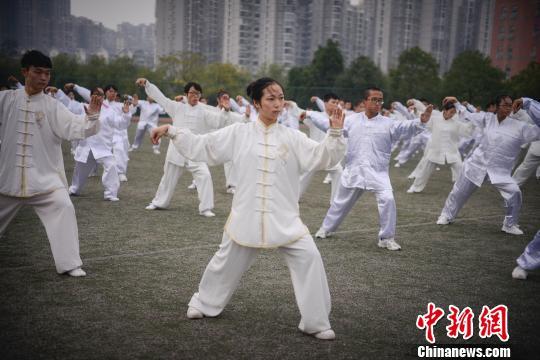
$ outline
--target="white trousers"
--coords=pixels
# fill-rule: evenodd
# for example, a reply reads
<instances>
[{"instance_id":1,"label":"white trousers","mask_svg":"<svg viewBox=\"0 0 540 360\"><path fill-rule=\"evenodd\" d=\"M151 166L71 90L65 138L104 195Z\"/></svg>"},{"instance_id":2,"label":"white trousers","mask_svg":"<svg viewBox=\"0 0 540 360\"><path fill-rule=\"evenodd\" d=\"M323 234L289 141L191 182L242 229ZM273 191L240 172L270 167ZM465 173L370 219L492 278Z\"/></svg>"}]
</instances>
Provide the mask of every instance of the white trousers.
<instances>
[{"instance_id":1,"label":"white trousers","mask_svg":"<svg viewBox=\"0 0 540 360\"><path fill-rule=\"evenodd\" d=\"M128 161L129 161L128 151L130 146L127 136L115 135L113 143L113 154L115 158L116 162L116 166L118 174L127 174Z\"/></svg>"},{"instance_id":2,"label":"white trousers","mask_svg":"<svg viewBox=\"0 0 540 360\"><path fill-rule=\"evenodd\" d=\"M322 258L312 238L309 234L294 243L280 247L279 250L284 256L289 269L296 299L301 315L299 327L304 333L315 333L330 329L329 314L331 310L331 303L327 280ZM211 317L219 315L230 300L240 281L242 276L254 262L261 249L242 246L235 243L224 232L220 248L214 255L207 266L200 282L198 292L194 294L188 305Z\"/></svg>"},{"instance_id":3,"label":"white trousers","mask_svg":"<svg viewBox=\"0 0 540 360\"><path fill-rule=\"evenodd\" d=\"M346 188L340 183L335 197L322 223L322 228L327 232L332 232L336 230L343 221L361 195L366 191L370 191L375 193L378 206L380 228L378 236L379 239L385 239L394 238L395 234L396 220L396 206L392 190L368 190L357 188Z\"/></svg>"},{"instance_id":4,"label":"white trousers","mask_svg":"<svg viewBox=\"0 0 540 360\"><path fill-rule=\"evenodd\" d=\"M81 267L82 263L79 252L79 245L78 230L74 207L65 188L61 188L49 193L26 198L12 197L5 196L0 194L0 235L4 233L8 225L22 206L27 205L32 206L45 228L52 252L56 267L57 273L63 273Z\"/></svg>"},{"instance_id":5,"label":"white trousers","mask_svg":"<svg viewBox=\"0 0 540 360\"><path fill-rule=\"evenodd\" d=\"M343 171L343 168L341 164L338 165L331 169L327 171L331 178L331 192L330 202L331 204L336 194L341 181L341 175ZM302 197L309 185L313 176L314 176L316 172L308 172L301 175L300 180L300 197Z\"/></svg>"},{"instance_id":6,"label":"white trousers","mask_svg":"<svg viewBox=\"0 0 540 360\"><path fill-rule=\"evenodd\" d=\"M150 135L152 130L153 129L157 126L150 124L143 124L139 123L137 127L136 132L132 146L133 149L138 149L140 146L143 140L145 134L147 131ZM157 145L153 145L153 148L159 150L161 141L161 139L160 139L158 144Z\"/></svg>"},{"instance_id":7,"label":"white trousers","mask_svg":"<svg viewBox=\"0 0 540 360\"><path fill-rule=\"evenodd\" d=\"M522 268L526 270L534 270L540 268L540 229L536 234L532 241L528 244L522 254L517 260L518 265Z\"/></svg>"},{"instance_id":8,"label":"white trousers","mask_svg":"<svg viewBox=\"0 0 540 360\"><path fill-rule=\"evenodd\" d=\"M92 151L90 150L86 163L76 161L72 179L72 184L69 189L70 192L74 194L80 194L86 183L90 172L99 164L103 166L102 183L105 189L104 194L104 198L113 198L117 197L120 185L115 158L111 156L104 157L96 160L93 155Z\"/></svg>"},{"instance_id":9,"label":"white trousers","mask_svg":"<svg viewBox=\"0 0 540 360\"><path fill-rule=\"evenodd\" d=\"M199 201L199 212L203 212L214 208L213 186L211 175L206 163L193 163L189 162L186 166L179 166L169 161L165 161L164 168L164 172L154 198L151 203L159 208L168 208L178 181L185 169L191 172L195 182L197 189Z\"/></svg>"},{"instance_id":10,"label":"white trousers","mask_svg":"<svg viewBox=\"0 0 540 360\"><path fill-rule=\"evenodd\" d=\"M237 182L236 177L236 173L232 162L228 162L224 163L224 170L226 182L226 187L236 187Z\"/></svg>"},{"instance_id":11,"label":"white trousers","mask_svg":"<svg viewBox=\"0 0 540 360\"><path fill-rule=\"evenodd\" d=\"M478 187L466 177L464 172L461 172L450 193L447 198L441 214L451 221L455 219L461 209L472 194ZM517 183L505 183L503 184L493 184L497 189L505 201L505 214L504 225L510 227L518 224L519 216L522 203L522 194Z\"/></svg>"},{"instance_id":12,"label":"white trousers","mask_svg":"<svg viewBox=\"0 0 540 360\"><path fill-rule=\"evenodd\" d=\"M426 144L428 139L421 134L416 134L411 140L406 147L402 148L398 155L397 154L396 160L402 165L406 163L409 159L413 157L413 156L417 150L421 150Z\"/></svg>"},{"instance_id":13,"label":"white trousers","mask_svg":"<svg viewBox=\"0 0 540 360\"><path fill-rule=\"evenodd\" d=\"M415 179L413 183L410 188L411 189L416 192L420 192L423 191L428 182L429 179L435 169L439 164L435 163L423 158L419 164L418 169L414 171ZM462 161L460 160L453 163L447 164L451 167L452 173L452 180L455 181L461 170L462 166ZM455 179L454 174L458 174Z\"/></svg>"},{"instance_id":14,"label":"white trousers","mask_svg":"<svg viewBox=\"0 0 540 360\"><path fill-rule=\"evenodd\" d=\"M514 180L516 180L518 186L522 186L533 173L538 174L538 170L540 167L540 156L534 155L532 150L530 149L535 145L531 145L523 161L515 171L513 175Z\"/></svg>"}]
</instances>

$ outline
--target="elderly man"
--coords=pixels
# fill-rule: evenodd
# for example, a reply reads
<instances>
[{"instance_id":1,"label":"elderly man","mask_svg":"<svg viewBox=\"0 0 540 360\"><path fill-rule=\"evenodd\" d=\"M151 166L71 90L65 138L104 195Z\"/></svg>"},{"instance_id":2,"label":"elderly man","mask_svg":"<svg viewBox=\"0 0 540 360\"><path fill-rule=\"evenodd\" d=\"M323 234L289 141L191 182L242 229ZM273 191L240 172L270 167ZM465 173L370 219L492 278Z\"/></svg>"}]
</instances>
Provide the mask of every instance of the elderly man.
<instances>
[{"instance_id":1,"label":"elderly man","mask_svg":"<svg viewBox=\"0 0 540 360\"><path fill-rule=\"evenodd\" d=\"M83 139L96 133L99 127L98 121L102 98L96 96L92 97L86 115L75 115L53 97L45 95L43 91L50 80L52 65L51 59L38 51L33 50L25 53L21 60L22 72L25 78L25 86L21 89L0 92L0 141L0 234L4 232L10 222L23 205L32 205L44 226L47 234L58 273L66 273L72 276L85 276L79 253L78 231L74 208L68 194L61 147L62 140L70 140Z\"/></svg>"}]
</instances>

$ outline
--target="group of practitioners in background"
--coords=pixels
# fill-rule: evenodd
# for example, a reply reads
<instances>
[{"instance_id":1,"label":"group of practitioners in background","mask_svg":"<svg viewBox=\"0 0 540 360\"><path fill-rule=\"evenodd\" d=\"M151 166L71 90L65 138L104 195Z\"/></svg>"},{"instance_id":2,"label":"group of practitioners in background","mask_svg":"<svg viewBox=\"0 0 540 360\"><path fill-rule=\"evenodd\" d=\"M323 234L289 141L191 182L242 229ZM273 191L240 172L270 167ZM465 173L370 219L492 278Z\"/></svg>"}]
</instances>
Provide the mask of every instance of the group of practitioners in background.
<instances>
[{"instance_id":1,"label":"group of practitioners in background","mask_svg":"<svg viewBox=\"0 0 540 360\"><path fill-rule=\"evenodd\" d=\"M206 267L198 288L188 305L187 317L193 319L218 316L230 300L244 272L250 268L261 248L279 248L290 270L294 291L301 316L299 330L323 340L336 338L329 321L331 302L323 261L311 234L300 218L299 202L317 171L324 171L331 186L328 210L315 236L322 239L332 236L365 191L374 193L377 202L380 228L376 239L378 247L393 251L402 249L396 238L397 211L389 172L393 152L397 153L395 166L400 167L417 154L423 154L409 177L414 180L407 192L413 196L425 189L433 172L445 165L450 166L453 184L437 222L440 226L450 224L473 193L485 183L493 184L504 200L505 215L500 231L513 235L522 235L519 218L523 198L520 188L531 175L540 176L540 104L532 99L500 95L483 110L451 96L445 97L440 106L412 98L404 105L396 101L385 110L383 91L375 86L365 89L361 100L354 104L342 100L333 92L310 100L319 110L302 109L293 101L286 99L283 87L271 78L260 78L247 86L248 100L242 96L233 97L224 89L217 94L217 107L201 102L203 90L199 83L187 82L183 95L170 99L148 80L141 78L135 82L146 94L146 101L135 95L121 97L114 84L90 89L70 82L62 90L48 86L53 66L49 57L32 49L20 59L25 84L0 93L0 234L4 232L20 208L26 204L33 207L44 225L58 272L77 277L87 275L82 268L75 210L70 198L81 194L89 177L100 167L105 201L117 202L120 185L127 180L129 153L138 150L148 133L154 154L160 154L161 137L169 137L169 142L161 179L154 197L145 208L151 210L168 209L178 180L185 170L191 172L199 200L199 215L214 217L214 190L209 166L224 165L227 192L233 194L232 205L219 248ZM540 267L540 230L518 259L512 277L525 280L528 271ZM70 141L75 163L70 185L65 174L61 145L63 140ZM131 147L127 130L138 111L140 115ZM173 123L157 126L160 114L168 114ZM512 174L520 153L528 145L528 150L523 161ZM300 128L300 123L307 127L308 137ZM80 103L74 93L84 100Z\"/></svg>"}]
</instances>

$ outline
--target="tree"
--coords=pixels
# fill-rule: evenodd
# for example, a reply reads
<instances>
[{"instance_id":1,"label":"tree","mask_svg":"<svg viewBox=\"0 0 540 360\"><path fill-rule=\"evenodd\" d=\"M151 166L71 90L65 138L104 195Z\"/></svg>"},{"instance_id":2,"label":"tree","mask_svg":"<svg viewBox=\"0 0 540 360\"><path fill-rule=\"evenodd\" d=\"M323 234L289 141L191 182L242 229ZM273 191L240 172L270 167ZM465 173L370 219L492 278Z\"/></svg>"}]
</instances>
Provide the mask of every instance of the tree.
<instances>
[{"instance_id":1,"label":"tree","mask_svg":"<svg viewBox=\"0 0 540 360\"><path fill-rule=\"evenodd\" d=\"M302 67L294 67L289 70L288 75L287 85L285 93L287 99L290 99L295 101L302 107L306 106L310 103L309 99L312 94L311 91L312 89L310 85L308 85L312 83L312 75L310 66L306 66Z\"/></svg>"},{"instance_id":2,"label":"tree","mask_svg":"<svg viewBox=\"0 0 540 360\"><path fill-rule=\"evenodd\" d=\"M286 86L287 78L287 74L285 69L283 65L275 64L268 64L264 63L255 75L256 79L263 77L269 77L279 82L281 85Z\"/></svg>"},{"instance_id":3,"label":"tree","mask_svg":"<svg viewBox=\"0 0 540 360\"><path fill-rule=\"evenodd\" d=\"M248 72L228 63L224 64L220 63L213 63L208 65L198 78L203 87L204 93L210 100L211 102L215 102L217 92L221 89L228 91L232 97L234 97L239 94L245 96L245 90L252 76Z\"/></svg>"},{"instance_id":4,"label":"tree","mask_svg":"<svg viewBox=\"0 0 540 360\"><path fill-rule=\"evenodd\" d=\"M504 72L492 66L490 58L477 51L465 51L458 55L453 61L449 71L445 74L443 84L444 94L455 96L461 100L466 100L473 104L480 105L484 105L499 95L505 92L505 87L503 82L505 77Z\"/></svg>"},{"instance_id":5,"label":"tree","mask_svg":"<svg viewBox=\"0 0 540 360\"><path fill-rule=\"evenodd\" d=\"M536 99L540 99L540 64L536 62L531 62L527 67L518 74L511 78L509 82L509 86L511 90L511 94L515 97L528 97Z\"/></svg>"},{"instance_id":6,"label":"tree","mask_svg":"<svg viewBox=\"0 0 540 360\"><path fill-rule=\"evenodd\" d=\"M362 98L363 92L366 88L374 86L384 90L386 86L386 79L380 69L376 66L372 60L364 56L360 56L352 62L348 68L336 79L336 87L339 95L345 99L353 101L358 100Z\"/></svg>"},{"instance_id":7,"label":"tree","mask_svg":"<svg viewBox=\"0 0 540 360\"><path fill-rule=\"evenodd\" d=\"M205 59L200 53L186 52L177 52L177 53L161 57L159 60L159 64L157 67L157 71L163 73L165 78L163 92L171 95L183 92L183 86L190 81L196 81L201 75L205 67Z\"/></svg>"},{"instance_id":8,"label":"tree","mask_svg":"<svg viewBox=\"0 0 540 360\"><path fill-rule=\"evenodd\" d=\"M309 84L313 86L328 87L333 87L337 78L344 70L344 60L340 50L338 42L327 40L326 46L320 47L315 51L311 66L312 79L314 83Z\"/></svg>"},{"instance_id":9,"label":"tree","mask_svg":"<svg viewBox=\"0 0 540 360\"><path fill-rule=\"evenodd\" d=\"M399 63L397 68L391 70L389 75L390 81L390 86L393 92L393 99L403 102L410 98L424 98L433 103L439 102L440 79L438 75L438 64L433 56L417 47L403 51L399 57Z\"/></svg>"}]
</instances>

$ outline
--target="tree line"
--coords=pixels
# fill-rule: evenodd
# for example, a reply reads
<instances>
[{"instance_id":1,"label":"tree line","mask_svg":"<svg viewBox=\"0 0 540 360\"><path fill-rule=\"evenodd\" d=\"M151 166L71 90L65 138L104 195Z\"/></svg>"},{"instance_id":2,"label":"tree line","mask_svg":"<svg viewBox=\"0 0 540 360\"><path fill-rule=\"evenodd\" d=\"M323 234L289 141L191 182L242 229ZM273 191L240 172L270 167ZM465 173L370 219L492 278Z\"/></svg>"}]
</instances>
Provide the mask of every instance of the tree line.
<instances>
[{"instance_id":1,"label":"tree line","mask_svg":"<svg viewBox=\"0 0 540 360\"><path fill-rule=\"evenodd\" d=\"M433 56L417 47L406 50L399 57L397 67L384 74L369 57L361 56L346 66L337 42L328 39L326 44L318 48L310 64L292 68L288 71L278 64L263 65L255 75L232 64L215 63L207 64L203 56L197 53L181 52L162 57L155 70L138 65L131 58L121 57L108 62L99 56L92 56L87 63L80 63L74 55L60 54L54 57L51 85L61 88L65 83L74 82L90 88L114 83L122 94L141 93L133 81L139 77L145 77L158 86L168 97L183 93L183 86L189 81L198 81L203 87L204 93L212 103L218 90L225 89L232 95L245 95L245 88L252 79L264 76L268 76L280 81L286 90L286 97L296 101L302 107L309 106L309 100L312 95L322 96L326 93L333 92L345 99L352 101L360 100L364 89L371 86L379 87L384 91L386 104L396 100L403 102L412 97L425 99L438 105L443 97L451 95L483 107L501 93L540 99L540 64L534 62L514 77L505 80L505 73L492 65L490 58L477 51L467 51L460 54L454 59L448 72L439 77L439 66ZM4 84L9 75L20 76L19 59L0 55L0 84Z\"/></svg>"}]
</instances>

